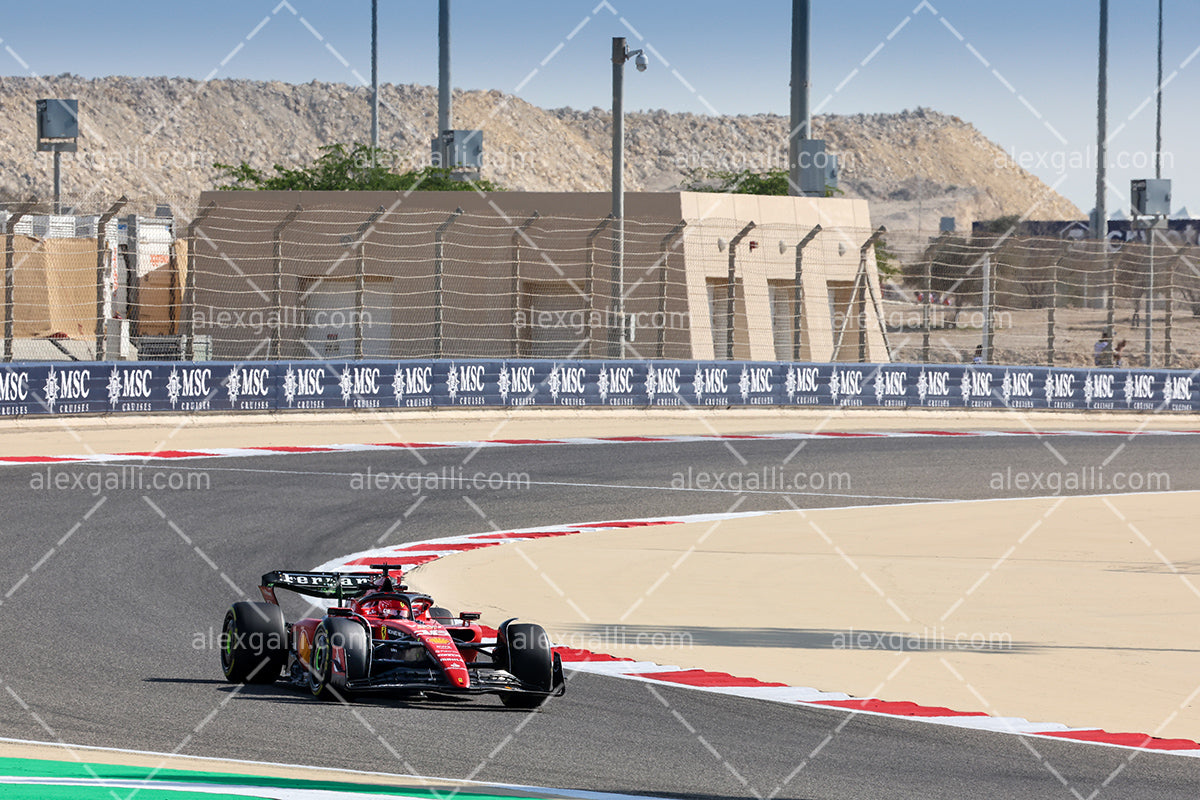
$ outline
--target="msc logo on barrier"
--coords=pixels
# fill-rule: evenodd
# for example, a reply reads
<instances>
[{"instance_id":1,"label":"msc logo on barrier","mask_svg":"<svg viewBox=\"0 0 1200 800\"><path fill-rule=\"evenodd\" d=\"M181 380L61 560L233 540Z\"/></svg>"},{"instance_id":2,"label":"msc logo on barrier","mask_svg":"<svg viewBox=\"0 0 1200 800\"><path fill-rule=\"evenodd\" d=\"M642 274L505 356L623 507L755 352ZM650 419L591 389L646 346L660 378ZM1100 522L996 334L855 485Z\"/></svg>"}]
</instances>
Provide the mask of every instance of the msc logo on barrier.
<instances>
[{"instance_id":1,"label":"msc logo on barrier","mask_svg":"<svg viewBox=\"0 0 1200 800\"><path fill-rule=\"evenodd\" d=\"M738 383L739 392L743 402L750 405L774 405L774 369L766 367L749 367L743 366Z\"/></svg>"},{"instance_id":2,"label":"msc logo on barrier","mask_svg":"<svg viewBox=\"0 0 1200 800\"><path fill-rule=\"evenodd\" d=\"M1085 402L1089 408L1102 409L1116 409L1116 376L1111 373L1094 372L1087 375L1083 389Z\"/></svg>"},{"instance_id":3,"label":"msc logo on barrier","mask_svg":"<svg viewBox=\"0 0 1200 800\"><path fill-rule=\"evenodd\" d=\"M598 390L601 402L606 405L617 406L632 406L638 404L634 395L634 367L608 367L602 364L598 378Z\"/></svg>"},{"instance_id":4,"label":"msc logo on barrier","mask_svg":"<svg viewBox=\"0 0 1200 800\"><path fill-rule=\"evenodd\" d=\"M880 369L876 373L874 383L874 392L877 406L907 406L907 389L906 384L907 374L904 370L898 371Z\"/></svg>"},{"instance_id":5,"label":"msc logo on barrier","mask_svg":"<svg viewBox=\"0 0 1200 800\"><path fill-rule=\"evenodd\" d=\"M693 380L693 388L697 403L704 405L728 405L728 369L720 367L698 367Z\"/></svg>"},{"instance_id":6,"label":"msc logo on barrier","mask_svg":"<svg viewBox=\"0 0 1200 800\"><path fill-rule=\"evenodd\" d=\"M553 404L567 406L586 406L585 394L587 369L581 366L563 366L555 362L546 381Z\"/></svg>"},{"instance_id":7,"label":"msc logo on barrier","mask_svg":"<svg viewBox=\"0 0 1200 800\"><path fill-rule=\"evenodd\" d=\"M537 389L535 381L535 368L531 366L523 366L511 367L505 362L501 366L498 382L498 388L502 404L514 406L523 406L534 405L536 401L535 397ZM509 400L510 393L513 397Z\"/></svg>"},{"instance_id":8,"label":"msc logo on barrier","mask_svg":"<svg viewBox=\"0 0 1200 800\"><path fill-rule=\"evenodd\" d=\"M154 410L151 402L152 392L151 386L152 370L148 368L127 368L113 367L107 383L108 398L111 407L125 411L149 411Z\"/></svg>"},{"instance_id":9,"label":"msc logo on barrier","mask_svg":"<svg viewBox=\"0 0 1200 800\"><path fill-rule=\"evenodd\" d=\"M43 386L43 397L46 408L51 413L78 413L93 411L89 398L92 377L90 369L64 369L57 372L52 365Z\"/></svg>"},{"instance_id":10,"label":"msc logo on barrier","mask_svg":"<svg viewBox=\"0 0 1200 800\"><path fill-rule=\"evenodd\" d=\"M0 406L0 415L25 415L31 412L25 403L29 399L30 389L29 375L27 371L5 371L0 374Z\"/></svg>"},{"instance_id":11,"label":"msc logo on barrier","mask_svg":"<svg viewBox=\"0 0 1200 800\"><path fill-rule=\"evenodd\" d=\"M420 366L418 367L397 367L392 384L393 394L398 407L429 407L433 405L433 388L434 382L432 366Z\"/></svg>"},{"instance_id":12,"label":"msc logo on barrier","mask_svg":"<svg viewBox=\"0 0 1200 800\"><path fill-rule=\"evenodd\" d=\"M1001 396L1006 407L1011 408L1035 408L1034 389L1034 373L1030 371L1013 371L1005 370L1001 388Z\"/></svg>"},{"instance_id":13,"label":"msc logo on barrier","mask_svg":"<svg viewBox=\"0 0 1200 800\"><path fill-rule=\"evenodd\" d=\"M650 406L676 406L683 405L684 401L681 395L682 389L682 370L678 367L657 367L650 365L647 370L645 386Z\"/></svg>"},{"instance_id":14,"label":"msc logo on barrier","mask_svg":"<svg viewBox=\"0 0 1200 800\"><path fill-rule=\"evenodd\" d=\"M923 367L918 377L917 390L919 401L923 406L932 407L949 407L951 403L951 373L946 370L925 370Z\"/></svg>"},{"instance_id":15,"label":"msc logo on barrier","mask_svg":"<svg viewBox=\"0 0 1200 800\"><path fill-rule=\"evenodd\" d=\"M1154 406L1154 391L1153 387L1154 375L1142 373L1127 373L1123 387L1123 392L1126 403L1131 409L1144 410L1152 410Z\"/></svg>"},{"instance_id":16,"label":"msc logo on barrier","mask_svg":"<svg viewBox=\"0 0 1200 800\"><path fill-rule=\"evenodd\" d=\"M237 410L269 410L272 406L269 398L274 386L270 367L235 367L231 371L224 382L231 407Z\"/></svg>"},{"instance_id":17,"label":"msc logo on barrier","mask_svg":"<svg viewBox=\"0 0 1200 800\"><path fill-rule=\"evenodd\" d=\"M289 408L310 409L326 409L326 402L324 397L325 381L327 374L324 367L302 367L295 369L289 364L284 374L283 385L284 400Z\"/></svg>"},{"instance_id":18,"label":"msc logo on barrier","mask_svg":"<svg viewBox=\"0 0 1200 800\"><path fill-rule=\"evenodd\" d=\"M1076 390L1076 375L1071 373L1050 371L1046 373L1044 392L1048 407L1053 408L1075 408L1074 397Z\"/></svg>"},{"instance_id":19,"label":"msc logo on barrier","mask_svg":"<svg viewBox=\"0 0 1200 800\"><path fill-rule=\"evenodd\" d=\"M1164 378L1163 395L1163 402L1174 410L1193 410L1195 405L1191 402L1193 390L1193 379L1191 375L1169 375Z\"/></svg>"},{"instance_id":20,"label":"msc logo on barrier","mask_svg":"<svg viewBox=\"0 0 1200 800\"><path fill-rule=\"evenodd\" d=\"M820 387L820 369L816 367L792 367L787 369L784 386L789 405L815 405L820 403L819 391Z\"/></svg>"},{"instance_id":21,"label":"msc logo on barrier","mask_svg":"<svg viewBox=\"0 0 1200 800\"><path fill-rule=\"evenodd\" d=\"M380 377L382 369L375 367L346 366L340 375L339 384L343 405L347 407L358 408L376 408L380 406Z\"/></svg>"},{"instance_id":22,"label":"msc logo on barrier","mask_svg":"<svg viewBox=\"0 0 1200 800\"><path fill-rule=\"evenodd\" d=\"M475 364L461 365L451 362L446 380L447 391L451 405L487 405L487 399L485 395L486 373L484 365Z\"/></svg>"},{"instance_id":23,"label":"msc logo on barrier","mask_svg":"<svg viewBox=\"0 0 1200 800\"><path fill-rule=\"evenodd\" d=\"M964 407L992 407L992 381L993 375L989 372L972 370L968 370L963 373L960 386Z\"/></svg>"},{"instance_id":24,"label":"msc logo on barrier","mask_svg":"<svg viewBox=\"0 0 1200 800\"><path fill-rule=\"evenodd\" d=\"M199 367L186 367L181 369L173 368L167 380L166 388L168 400L173 410L178 406L179 410L186 411L211 410L211 401L217 390L215 386L210 386L213 377L211 368Z\"/></svg>"},{"instance_id":25,"label":"msc logo on barrier","mask_svg":"<svg viewBox=\"0 0 1200 800\"><path fill-rule=\"evenodd\" d=\"M830 378L830 391L832 399L835 405L846 406L860 406L865 405L861 397L865 383L865 371L861 369L840 369L835 368Z\"/></svg>"}]
</instances>

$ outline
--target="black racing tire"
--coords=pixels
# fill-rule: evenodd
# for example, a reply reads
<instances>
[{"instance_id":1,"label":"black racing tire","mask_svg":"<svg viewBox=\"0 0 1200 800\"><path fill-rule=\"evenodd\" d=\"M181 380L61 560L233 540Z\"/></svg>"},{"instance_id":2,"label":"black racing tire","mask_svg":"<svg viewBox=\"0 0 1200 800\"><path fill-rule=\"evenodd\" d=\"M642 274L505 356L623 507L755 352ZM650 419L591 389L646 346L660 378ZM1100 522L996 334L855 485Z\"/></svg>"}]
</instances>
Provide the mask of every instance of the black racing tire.
<instances>
[{"instance_id":1,"label":"black racing tire","mask_svg":"<svg viewBox=\"0 0 1200 800\"><path fill-rule=\"evenodd\" d=\"M510 623L503 628L497 644L498 657L497 662L530 690L549 693L554 690L554 659L549 637L542 626L532 623ZM535 709L545 701L546 696L513 692L501 692L500 700L507 708Z\"/></svg>"},{"instance_id":2,"label":"black racing tire","mask_svg":"<svg viewBox=\"0 0 1200 800\"><path fill-rule=\"evenodd\" d=\"M316 698L325 701L353 701L353 693L347 688L347 681L368 677L370 643L363 625L352 619L332 617L326 619L316 630L310 653L308 671L308 682L310 690ZM332 642L344 649L346 675L333 673Z\"/></svg>"},{"instance_id":3,"label":"black racing tire","mask_svg":"<svg viewBox=\"0 0 1200 800\"><path fill-rule=\"evenodd\" d=\"M282 611L277 605L263 602L238 602L233 604L225 616L219 641L222 669L227 680L234 683L257 684L272 684L278 679L287 660L288 650L288 637Z\"/></svg>"},{"instance_id":4,"label":"black racing tire","mask_svg":"<svg viewBox=\"0 0 1200 800\"><path fill-rule=\"evenodd\" d=\"M436 606L429 607L428 616L443 625L451 624L455 618L453 613L449 610L445 608Z\"/></svg>"}]
</instances>

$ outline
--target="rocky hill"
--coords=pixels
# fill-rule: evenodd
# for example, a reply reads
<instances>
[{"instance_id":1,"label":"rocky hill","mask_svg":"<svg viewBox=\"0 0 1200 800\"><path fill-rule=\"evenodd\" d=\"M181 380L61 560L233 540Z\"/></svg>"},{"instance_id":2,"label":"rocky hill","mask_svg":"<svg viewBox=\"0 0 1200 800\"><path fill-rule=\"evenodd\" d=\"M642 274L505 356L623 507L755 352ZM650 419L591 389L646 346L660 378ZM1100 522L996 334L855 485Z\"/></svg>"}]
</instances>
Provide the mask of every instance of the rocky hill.
<instances>
[{"instance_id":1,"label":"rocky hill","mask_svg":"<svg viewBox=\"0 0 1200 800\"><path fill-rule=\"evenodd\" d=\"M202 190L213 188L218 175L213 162L295 165L309 161L322 144L366 140L370 122L368 90L339 84L112 77L92 80L66 75L44 79L0 77L0 112L9 123L0 143L0 199L50 196L53 157L35 152L34 100L41 97L78 97L82 132L79 152L63 156L63 201L93 211L124 193L143 207L173 201L186 213ZM960 228L974 220L1027 211L1032 198L1046 196L1034 216L1049 219L1083 219L1083 213L1030 174L1007 162L1001 149L961 119L921 108L896 114L816 117L813 130L842 158L844 194L873 200L873 218L895 230L935 232L940 216L957 216ZM455 127L484 129L485 176L511 189L595 191L608 189L612 116L605 110L541 109L511 95L493 91L455 93ZM655 111L627 114L627 187L630 191L675 189L697 170L783 167L786 161L787 118L774 115L716 117ZM403 154L403 169L428 163L429 141L436 126L436 89L411 85L381 86L381 144Z\"/></svg>"}]
</instances>

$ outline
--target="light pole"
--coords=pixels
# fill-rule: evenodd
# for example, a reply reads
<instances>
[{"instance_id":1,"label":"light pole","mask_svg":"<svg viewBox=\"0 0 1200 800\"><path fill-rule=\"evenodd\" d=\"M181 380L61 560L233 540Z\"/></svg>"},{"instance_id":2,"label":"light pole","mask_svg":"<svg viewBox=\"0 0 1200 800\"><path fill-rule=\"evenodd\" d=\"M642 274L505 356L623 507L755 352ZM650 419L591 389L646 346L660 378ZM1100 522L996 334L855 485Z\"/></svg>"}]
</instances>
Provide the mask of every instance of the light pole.
<instances>
[{"instance_id":1,"label":"light pole","mask_svg":"<svg viewBox=\"0 0 1200 800\"><path fill-rule=\"evenodd\" d=\"M642 49L629 51L625 37L614 37L612 41L613 91L612 202L613 229L614 237L612 260L612 285L616 288L612 311L616 317L619 328L611 338L610 357L623 358L628 332L625 310L625 292L623 275L624 263L624 196L623 173L624 147L623 90L625 63L631 58L636 58L635 65L640 72L648 68L648 60Z\"/></svg>"},{"instance_id":2,"label":"light pole","mask_svg":"<svg viewBox=\"0 0 1200 800\"><path fill-rule=\"evenodd\" d=\"M371 9L371 137L371 145L374 149L379 147L379 99L378 76L378 0L372 0Z\"/></svg>"}]
</instances>

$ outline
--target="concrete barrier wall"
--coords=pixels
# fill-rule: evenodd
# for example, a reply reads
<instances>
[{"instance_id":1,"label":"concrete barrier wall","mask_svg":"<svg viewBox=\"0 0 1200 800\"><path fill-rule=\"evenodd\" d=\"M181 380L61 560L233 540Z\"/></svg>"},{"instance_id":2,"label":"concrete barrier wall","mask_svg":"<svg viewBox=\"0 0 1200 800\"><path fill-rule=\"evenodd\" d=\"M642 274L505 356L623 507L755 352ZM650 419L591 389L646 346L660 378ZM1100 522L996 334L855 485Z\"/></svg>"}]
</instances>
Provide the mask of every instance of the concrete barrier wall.
<instances>
[{"instance_id":1,"label":"concrete barrier wall","mask_svg":"<svg viewBox=\"0 0 1200 800\"><path fill-rule=\"evenodd\" d=\"M373 409L560 407L686 408L691 407L866 407L968 409L1090 410L1159 412L1200 410L1200 383L1192 371L951 365L945 366L706 361L603 361L457 360L312 362L125 362L6 364L0 367L0 416L165 412L290 411Z\"/></svg>"}]
</instances>

